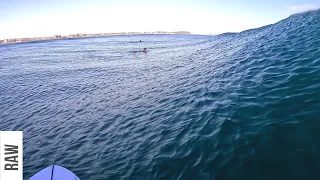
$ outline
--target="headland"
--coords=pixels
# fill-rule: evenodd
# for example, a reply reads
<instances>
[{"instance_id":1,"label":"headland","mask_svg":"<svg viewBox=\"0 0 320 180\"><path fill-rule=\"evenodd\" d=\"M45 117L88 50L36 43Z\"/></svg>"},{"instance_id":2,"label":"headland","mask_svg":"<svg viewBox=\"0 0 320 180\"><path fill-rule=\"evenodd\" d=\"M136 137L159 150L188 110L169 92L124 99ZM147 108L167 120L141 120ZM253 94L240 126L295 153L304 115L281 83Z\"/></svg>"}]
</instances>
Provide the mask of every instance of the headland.
<instances>
[{"instance_id":1,"label":"headland","mask_svg":"<svg viewBox=\"0 0 320 180\"><path fill-rule=\"evenodd\" d=\"M78 38L97 37L108 36L127 35L133 35L152 34L192 34L188 31L180 31L172 32L160 31L156 31L154 32L123 32L111 33L107 33L87 34L81 34L83 33L75 34L71 34L66 36L60 35L48 36L44 37L40 37L22 38L16 38L0 40L0 44L4 44L19 43L24 42L39 41L50 40L67 39Z\"/></svg>"}]
</instances>

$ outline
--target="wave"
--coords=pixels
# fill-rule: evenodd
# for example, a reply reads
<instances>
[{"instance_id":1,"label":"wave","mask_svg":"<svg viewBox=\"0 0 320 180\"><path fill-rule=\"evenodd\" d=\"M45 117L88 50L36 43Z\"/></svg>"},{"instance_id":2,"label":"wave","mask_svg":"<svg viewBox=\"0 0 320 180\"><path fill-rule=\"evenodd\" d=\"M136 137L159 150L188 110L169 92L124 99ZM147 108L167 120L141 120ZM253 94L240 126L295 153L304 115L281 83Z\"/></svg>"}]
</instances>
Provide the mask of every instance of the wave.
<instances>
[{"instance_id":1,"label":"wave","mask_svg":"<svg viewBox=\"0 0 320 180\"><path fill-rule=\"evenodd\" d=\"M227 33L215 36L164 36L156 35L139 36L150 51L146 54L132 55L129 51L135 48L141 50L140 43L128 43L136 40L121 37L67 40L62 40L57 43L38 43L4 46L0 46L0 130L23 130L25 139L24 164L24 177L27 178L51 164L61 165L73 171L82 179L256 179L319 179L317 162L320 161L317 150L320 145L319 123L320 111L320 10L293 15L277 23L259 28L236 33Z\"/></svg>"}]
</instances>

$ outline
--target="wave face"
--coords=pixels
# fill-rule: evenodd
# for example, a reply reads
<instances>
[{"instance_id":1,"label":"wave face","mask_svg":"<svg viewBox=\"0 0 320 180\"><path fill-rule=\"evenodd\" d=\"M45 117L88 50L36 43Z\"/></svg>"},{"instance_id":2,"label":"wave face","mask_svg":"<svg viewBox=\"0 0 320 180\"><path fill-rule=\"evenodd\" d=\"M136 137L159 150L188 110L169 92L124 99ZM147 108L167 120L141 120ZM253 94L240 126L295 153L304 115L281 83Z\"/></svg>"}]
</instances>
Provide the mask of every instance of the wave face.
<instances>
[{"instance_id":1,"label":"wave face","mask_svg":"<svg viewBox=\"0 0 320 180\"><path fill-rule=\"evenodd\" d=\"M149 35L109 37L51 41L5 45L0 46L0 130L24 130L24 178L27 179L40 170L52 164L61 165L71 170L83 180L90 179L100 180L107 179L249 179L319 179L320 144L320 10L291 16L275 24L252 30L215 36L175 35ZM148 53L133 53L129 51L148 48Z\"/></svg>"}]
</instances>

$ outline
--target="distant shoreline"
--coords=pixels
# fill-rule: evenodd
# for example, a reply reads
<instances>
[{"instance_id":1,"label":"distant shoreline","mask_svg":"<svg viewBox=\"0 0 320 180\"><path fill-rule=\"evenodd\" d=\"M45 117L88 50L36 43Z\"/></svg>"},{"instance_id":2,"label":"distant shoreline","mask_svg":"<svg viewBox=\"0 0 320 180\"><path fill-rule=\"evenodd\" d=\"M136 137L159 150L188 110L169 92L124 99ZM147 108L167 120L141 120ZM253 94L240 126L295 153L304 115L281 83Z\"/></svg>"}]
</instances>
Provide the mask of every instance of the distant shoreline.
<instances>
[{"instance_id":1,"label":"distant shoreline","mask_svg":"<svg viewBox=\"0 0 320 180\"><path fill-rule=\"evenodd\" d=\"M65 36L59 35L50 36L44 37L24 38L16 38L0 40L0 44L9 44L26 42L30 42L41 41L50 40L69 39L83 38L96 37L113 36L128 35L126 36L133 35L143 35L164 34L192 34L188 31L182 31L170 32L160 31L156 31L154 32L128 32L112 33L108 33L88 34L73 34Z\"/></svg>"}]
</instances>

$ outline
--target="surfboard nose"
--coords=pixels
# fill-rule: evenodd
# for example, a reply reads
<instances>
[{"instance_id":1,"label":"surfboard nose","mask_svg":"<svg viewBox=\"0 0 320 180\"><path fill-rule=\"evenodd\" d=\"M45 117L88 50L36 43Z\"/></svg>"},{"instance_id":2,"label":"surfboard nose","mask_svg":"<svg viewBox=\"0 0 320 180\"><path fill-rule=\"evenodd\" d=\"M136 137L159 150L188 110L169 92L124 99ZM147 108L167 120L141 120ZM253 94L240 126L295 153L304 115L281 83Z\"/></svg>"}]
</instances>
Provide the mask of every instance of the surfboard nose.
<instances>
[{"instance_id":1,"label":"surfboard nose","mask_svg":"<svg viewBox=\"0 0 320 180\"><path fill-rule=\"evenodd\" d=\"M80 180L76 175L69 170L63 167L56 165L52 165L40 171L30 178L29 180Z\"/></svg>"}]
</instances>

